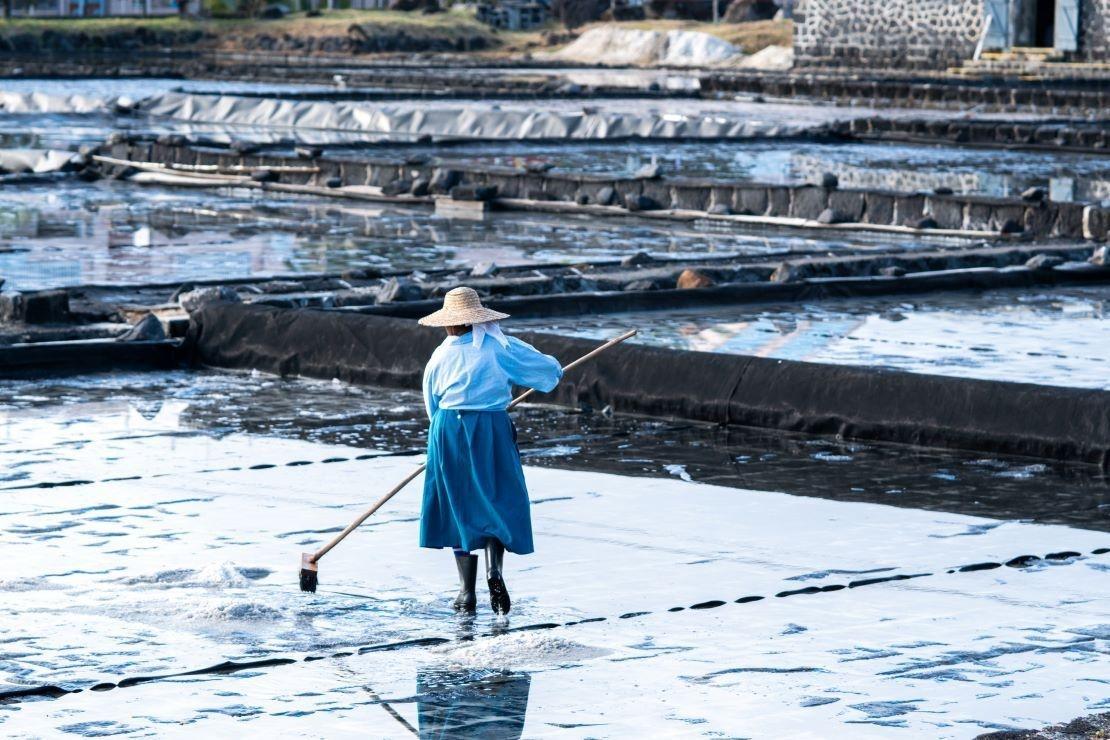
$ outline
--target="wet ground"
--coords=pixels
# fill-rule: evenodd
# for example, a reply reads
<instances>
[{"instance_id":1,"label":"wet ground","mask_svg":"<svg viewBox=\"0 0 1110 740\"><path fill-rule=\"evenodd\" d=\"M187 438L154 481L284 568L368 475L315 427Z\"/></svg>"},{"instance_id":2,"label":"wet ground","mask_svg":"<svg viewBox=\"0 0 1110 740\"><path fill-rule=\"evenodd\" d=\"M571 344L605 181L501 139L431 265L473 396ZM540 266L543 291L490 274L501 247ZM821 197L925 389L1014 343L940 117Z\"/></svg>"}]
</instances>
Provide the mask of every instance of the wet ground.
<instances>
[{"instance_id":1,"label":"wet ground","mask_svg":"<svg viewBox=\"0 0 1110 740\"><path fill-rule=\"evenodd\" d=\"M1106 533L1036 522L1032 511L1000 518L887 506L876 491L866 504L763 490L757 475L739 488L705 485L690 458L694 434L668 436L684 450L670 458L637 443L655 433L631 430L617 458L642 469L636 478L555 468L577 442L531 409L521 427L545 429L524 445L540 551L509 562L516 607L508 620L454 618L447 606L454 577L449 555L415 548L418 489L408 490L322 563L321 589L311 597L295 590L296 555L341 526L383 485L410 470L420 457L381 457L420 439L411 396L261 377L171 373L2 384L0 453L15 476L5 482L0 542L20 552L20 567L4 578L0 628L8 639L0 661L0 690L48 685L77 693L0 703L4 734L290 734L430 737L494 725L511 737L739 736L890 736L967 737L991 728L1038 725L1105 708L1106 625L1098 597L1107 586ZM1072 493L1106 505L1105 481L1005 459L979 462L948 455L944 470L972 489L1010 488L1012 501L1035 502ZM823 471L851 468L859 485L884 485L819 439L809 455L793 454L797 481L817 482ZM883 473L936 464L891 450L847 453L886 462ZM729 449L714 443L707 458Z\"/></svg>"},{"instance_id":2,"label":"wet ground","mask_svg":"<svg viewBox=\"0 0 1110 740\"><path fill-rule=\"evenodd\" d=\"M1050 385L1110 389L1110 341L1110 287L951 293L876 300L830 300L802 306L766 304L677 312L654 312L648 321L641 315L605 314L585 317L518 320L514 325L558 334L606 338L632 325L640 327L636 342L673 348L839 364L884 367L913 372Z\"/></svg>"},{"instance_id":3,"label":"wet ground","mask_svg":"<svg viewBox=\"0 0 1110 740\"><path fill-rule=\"evenodd\" d=\"M725 232L676 223L567 216L496 214L483 221L454 220L436 216L430 208L330 202L307 198L261 196L257 191L233 190L214 191L147 187L108 181L91 184L68 181L0 188L0 275L11 289L33 289L84 284L128 284L321 272L371 267L387 270L408 270L470 265L489 260L500 265L616 259L642 251L658 256L746 255L764 257L967 245L970 241L867 234L816 237L813 233L737 228Z\"/></svg>"}]
</instances>

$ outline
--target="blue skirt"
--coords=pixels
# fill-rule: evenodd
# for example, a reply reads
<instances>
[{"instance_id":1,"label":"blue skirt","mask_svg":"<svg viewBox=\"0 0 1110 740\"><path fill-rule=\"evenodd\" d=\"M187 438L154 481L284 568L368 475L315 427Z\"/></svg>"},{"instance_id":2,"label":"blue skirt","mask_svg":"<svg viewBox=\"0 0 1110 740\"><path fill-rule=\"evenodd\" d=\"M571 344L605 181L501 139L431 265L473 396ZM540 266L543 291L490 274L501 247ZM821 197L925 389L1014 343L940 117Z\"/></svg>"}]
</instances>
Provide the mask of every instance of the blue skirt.
<instances>
[{"instance_id":1,"label":"blue skirt","mask_svg":"<svg viewBox=\"0 0 1110 740\"><path fill-rule=\"evenodd\" d=\"M527 554L534 552L530 512L530 504L515 439L515 429L506 411L486 411L439 409L431 420L420 528L420 546L431 548L451 547L469 551L482 548L491 538L498 540L512 553Z\"/></svg>"}]
</instances>

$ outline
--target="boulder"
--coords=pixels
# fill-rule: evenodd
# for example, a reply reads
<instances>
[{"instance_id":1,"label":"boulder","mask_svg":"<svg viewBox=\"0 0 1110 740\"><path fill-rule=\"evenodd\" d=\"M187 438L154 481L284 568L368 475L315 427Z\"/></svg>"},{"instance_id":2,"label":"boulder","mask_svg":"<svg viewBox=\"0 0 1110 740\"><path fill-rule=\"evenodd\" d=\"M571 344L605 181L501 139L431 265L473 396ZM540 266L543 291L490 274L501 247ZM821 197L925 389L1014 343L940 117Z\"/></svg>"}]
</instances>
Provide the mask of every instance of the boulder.
<instances>
[{"instance_id":1,"label":"boulder","mask_svg":"<svg viewBox=\"0 0 1110 740\"><path fill-rule=\"evenodd\" d=\"M937 195L953 195L954 191L952 187L946 186L939 186L933 189L933 193Z\"/></svg>"},{"instance_id":2,"label":"boulder","mask_svg":"<svg viewBox=\"0 0 1110 740\"><path fill-rule=\"evenodd\" d=\"M933 217L925 217L916 221L913 225L914 228L919 229L934 229L938 228L938 223Z\"/></svg>"},{"instance_id":3,"label":"boulder","mask_svg":"<svg viewBox=\"0 0 1110 740\"><path fill-rule=\"evenodd\" d=\"M259 169L251 172L250 179L256 182L271 182L278 179L278 174L269 169Z\"/></svg>"},{"instance_id":4,"label":"boulder","mask_svg":"<svg viewBox=\"0 0 1110 740\"><path fill-rule=\"evenodd\" d=\"M709 208L708 213L712 215L732 215L732 208L726 203L715 203Z\"/></svg>"},{"instance_id":5,"label":"boulder","mask_svg":"<svg viewBox=\"0 0 1110 740\"><path fill-rule=\"evenodd\" d=\"M326 187L331 188L339 188L343 186L343 181L341 177L335 176L327 179L325 182Z\"/></svg>"},{"instance_id":6,"label":"boulder","mask_svg":"<svg viewBox=\"0 0 1110 740\"><path fill-rule=\"evenodd\" d=\"M616 197L616 192L614 188L610 186L605 186L598 190L596 198L596 202L598 205L607 206L614 204Z\"/></svg>"},{"instance_id":7,"label":"boulder","mask_svg":"<svg viewBox=\"0 0 1110 740\"><path fill-rule=\"evenodd\" d=\"M1106 246L1101 246L1096 249L1088 260L1089 263L1100 266L1110 266L1110 247Z\"/></svg>"},{"instance_id":8,"label":"boulder","mask_svg":"<svg viewBox=\"0 0 1110 740\"><path fill-rule=\"evenodd\" d=\"M829 172L823 172L818 182L821 187L829 189L834 189L838 187L839 183L839 179L836 174Z\"/></svg>"},{"instance_id":9,"label":"boulder","mask_svg":"<svg viewBox=\"0 0 1110 740\"><path fill-rule=\"evenodd\" d=\"M418 178L412 182L411 195L418 197L425 197L429 195L431 186L431 181L427 178Z\"/></svg>"},{"instance_id":10,"label":"boulder","mask_svg":"<svg viewBox=\"0 0 1110 740\"><path fill-rule=\"evenodd\" d=\"M1012 218L1007 220L1001 225L1000 232L1005 235L1012 234L1019 234L1024 232L1024 226L1018 221Z\"/></svg>"}]
</instances>

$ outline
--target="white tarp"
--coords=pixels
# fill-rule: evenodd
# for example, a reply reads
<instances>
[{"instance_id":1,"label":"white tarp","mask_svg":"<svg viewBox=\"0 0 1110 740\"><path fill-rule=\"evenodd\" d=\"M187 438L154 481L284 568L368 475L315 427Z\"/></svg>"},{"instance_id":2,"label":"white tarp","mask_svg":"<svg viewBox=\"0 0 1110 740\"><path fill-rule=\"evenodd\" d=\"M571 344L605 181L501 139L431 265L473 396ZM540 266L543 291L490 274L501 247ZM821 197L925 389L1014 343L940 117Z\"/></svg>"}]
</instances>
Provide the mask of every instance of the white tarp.
<instances>
[{"instance_id":1,"label":"white tarp","mask_svg":"<svg viewBox=\"0 0 1110 740\"><path fill-rule=\"evenodd\" d=\"M698 138L737 138L799 134L814 130L818 116L807 122L745 110L729 111L698 105L698 101L679 101L662 106L637 105L571 106L564 104L493 105L482 103L431 106L406 104L385 105L363 102L297 101L228 96L169 93L146 100L141 108L151 116L195 123L234 125L253 128L280 127L295 130L357 131L365 134L409 139L419 136L510 140L533 139Z\"/></svg>"},{"instance_id":2,"label":"white tarp","mask_svg":"<svg viewBox=\"0 0 1110 740\"><path fill-rule=\"evenodd\" d=\"M0 173L4 174L19 173L45 173L63 170L76 157L73 152L62 150L18 148L20 149L0 149Z\"/></svg>"}]
</instances>

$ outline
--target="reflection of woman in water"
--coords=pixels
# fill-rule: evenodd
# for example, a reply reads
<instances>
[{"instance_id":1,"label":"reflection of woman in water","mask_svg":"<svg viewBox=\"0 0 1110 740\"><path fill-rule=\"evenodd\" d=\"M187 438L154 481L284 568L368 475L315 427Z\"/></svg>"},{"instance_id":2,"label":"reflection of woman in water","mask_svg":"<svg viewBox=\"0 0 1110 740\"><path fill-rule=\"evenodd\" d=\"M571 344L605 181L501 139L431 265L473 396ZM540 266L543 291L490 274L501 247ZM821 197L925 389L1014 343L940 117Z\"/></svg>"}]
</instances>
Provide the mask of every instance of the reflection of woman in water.
<instances>
[{"instance_id":1,"label":"reflection of woman in water","mask_svg":"<svg viewBox=\"0 0 1110 740\"><path fill-rule=\"evenodd\" d=\"M442 309L420 319L421 324L445 328L448 336L434 352L424 371L423 388L430 423L419 545L432 548L454 548L461 590L454 602L455 610L473 612L476 604L475 586L478 558L470 552L484 547L491 607L501 615L511 608L502 565L505 550L521 555L533 552L530 504L516 444L516 431L506 411L514 385L550 392L563 375L559 362L517 339L503 335L497 322L508 316L484 307L475 291L461 286L446 293Z\"/></svg>"},{"instance_id":2,"label":"reflection of woman in water","mask_svg":"<svg viewBox=\"0 0 1110 740\"><path fill-rule=\"evenodd\" d=\"M423 740L445 740L459 738L480 738L484 740L517 740L522 736L530 689L530 675L526 673L425 670L420 670L417 675L417 706L419 726L419 737Z\"/></svg>"}]
</instances>

